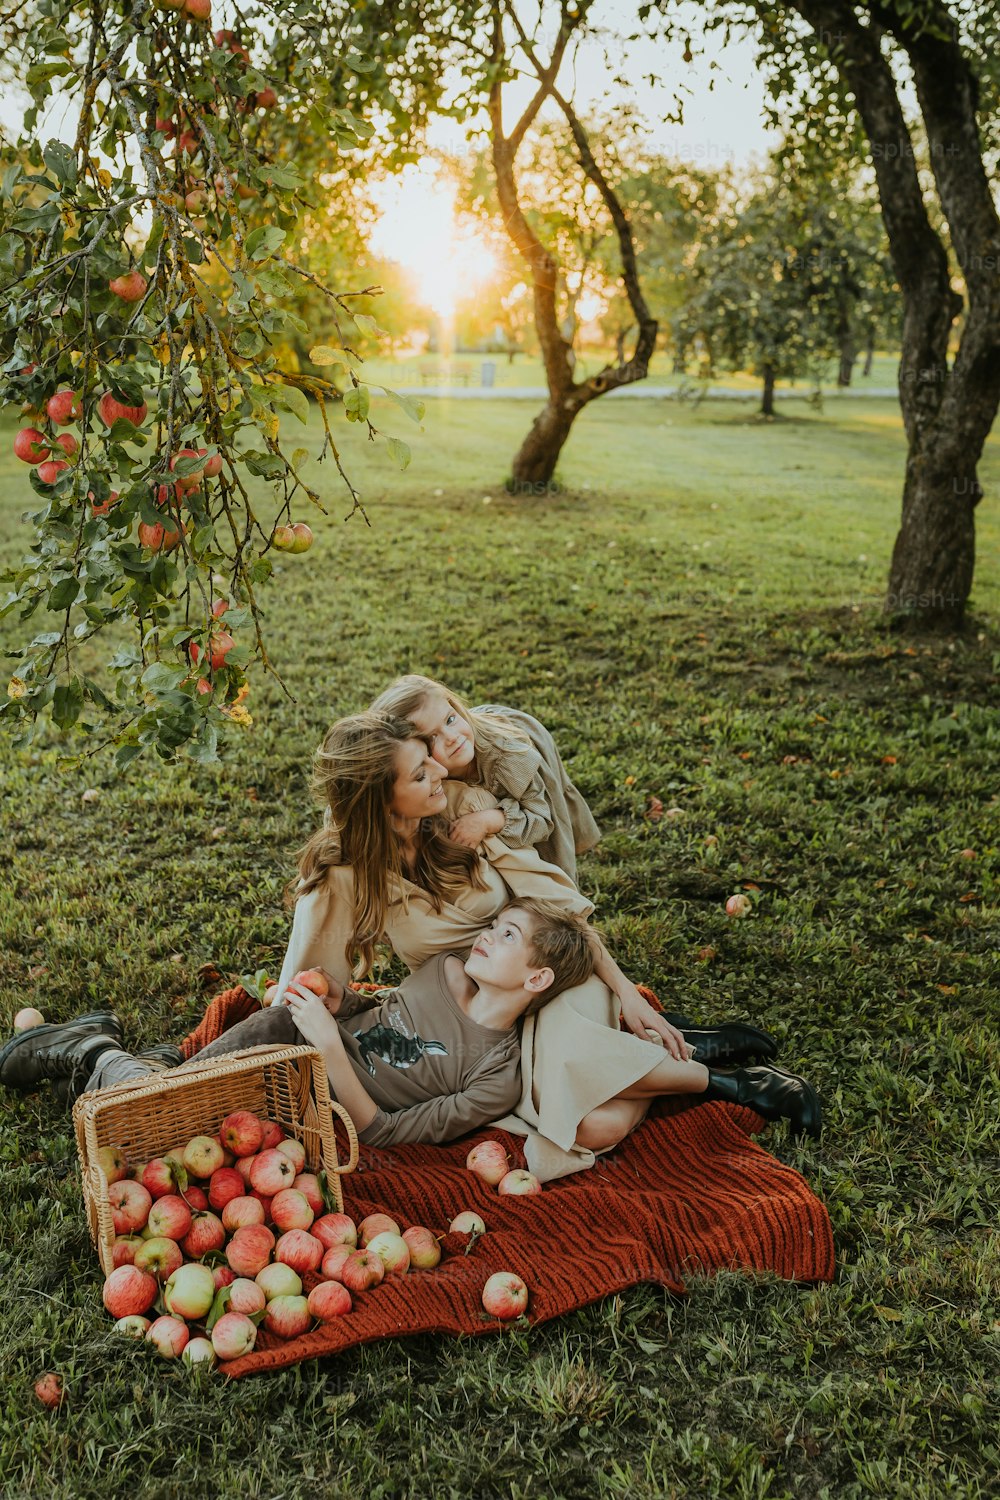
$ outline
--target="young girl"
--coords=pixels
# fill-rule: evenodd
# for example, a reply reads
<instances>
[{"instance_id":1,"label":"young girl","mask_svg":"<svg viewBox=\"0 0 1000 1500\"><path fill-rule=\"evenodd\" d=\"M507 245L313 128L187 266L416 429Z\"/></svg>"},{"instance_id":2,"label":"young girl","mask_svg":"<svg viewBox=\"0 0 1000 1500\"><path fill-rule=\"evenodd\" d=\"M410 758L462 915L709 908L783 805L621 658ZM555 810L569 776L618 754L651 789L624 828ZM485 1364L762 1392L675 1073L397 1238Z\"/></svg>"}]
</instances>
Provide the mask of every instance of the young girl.
<instances>
[{"instance_id":1,"label":"young girl","mask_svg":"<svg viewBox=\"0 0 1000 1500\"><path fill-rule=\"evenodd\" d=\"M568 777L553 738L538 720L513 708L489 704L471 710L444 684L420 675L407 675L397 680L374 701L371 708L408 720L429 743L432 755L450 779L485 788L500 803L498 808L468 813L453 822L450 837L473 850L493 834L513 848L533 847L542 860L560 867L576 882L576 855L595 846L601 835L587 804Z\"/></svg>"}]
</instances>

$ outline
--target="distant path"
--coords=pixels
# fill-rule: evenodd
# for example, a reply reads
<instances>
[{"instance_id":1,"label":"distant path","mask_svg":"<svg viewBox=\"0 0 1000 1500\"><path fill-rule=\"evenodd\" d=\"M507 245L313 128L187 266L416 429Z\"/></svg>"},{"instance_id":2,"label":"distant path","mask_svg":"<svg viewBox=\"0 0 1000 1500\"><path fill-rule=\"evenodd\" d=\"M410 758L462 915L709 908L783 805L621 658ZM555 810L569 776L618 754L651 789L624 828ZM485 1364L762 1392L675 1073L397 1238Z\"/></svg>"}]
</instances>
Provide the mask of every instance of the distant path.
<instances>
[{"instance_id":1,"label":"distant path","mask_svg":"<svg viewBox=\"0 0 1000 1500\"><path fill-rule=\"evenodd\" d=\"M510 399L543 402L549 397L546 388L523 386L419 386L401 385L400 394L428 398L446 398L478 400ZM608 397L650 398L676 398L682 391L681 387L636 382L607 392ZM760 391L742 390L725 387L711 387L704 392L683 388L683 398L693 404L706 399L717 399L760 402ZM874 398L898 398L898 389L877 387L872 389L836 388L822 391L822 401L831 400ZM812 392L791 390L775 392L776 402L811 399Z\"/></svg>"}]
</instances>

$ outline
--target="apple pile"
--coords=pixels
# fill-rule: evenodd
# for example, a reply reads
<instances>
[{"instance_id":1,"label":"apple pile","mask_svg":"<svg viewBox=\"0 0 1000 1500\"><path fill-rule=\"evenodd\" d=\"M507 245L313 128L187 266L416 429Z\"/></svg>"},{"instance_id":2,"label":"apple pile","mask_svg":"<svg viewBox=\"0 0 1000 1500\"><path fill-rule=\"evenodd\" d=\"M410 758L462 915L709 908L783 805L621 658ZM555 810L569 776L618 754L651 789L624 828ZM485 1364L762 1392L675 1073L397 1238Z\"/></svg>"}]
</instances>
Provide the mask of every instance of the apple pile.
<instances>
[{"instance_id":1,"label":"apple pile","mask_svg":"<svg viewBox=\"0 0 1000 1500\"><path fill-rule=\"evenodd\" d=\"M525 1169L508 1170L509 1158L501 1142L493 1139L478 1144L470 1150L466 1160L466 1167L478 1177L484 1184L495 1187L500 1196L528 1196L542 1193L542 1184L535 1174Z\"/></svg>"}]
</instances>

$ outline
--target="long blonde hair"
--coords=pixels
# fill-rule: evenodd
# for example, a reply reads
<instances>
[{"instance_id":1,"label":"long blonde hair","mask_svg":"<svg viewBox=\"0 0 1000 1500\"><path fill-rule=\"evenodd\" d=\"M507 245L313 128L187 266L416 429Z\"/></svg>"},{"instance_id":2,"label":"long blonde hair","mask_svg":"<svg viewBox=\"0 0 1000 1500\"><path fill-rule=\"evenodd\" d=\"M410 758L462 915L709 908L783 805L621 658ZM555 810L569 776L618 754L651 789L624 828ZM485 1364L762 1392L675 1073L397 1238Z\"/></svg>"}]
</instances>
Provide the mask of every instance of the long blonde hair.
<instances>
[{"instance_id":1,"label":"long blonde hair","mask_svg":"<svg viewBox=\"0 0 1000 1500\"><path fill-rule=\"evenodd\" d=\"M377 945L384 933L391 896L408 873L404 868L401 841L391 822L390 806L398 773L397 758L400 745L421 737L407 720L382 712L370 711L336 721L315 756L311 790L329 807L330 823L316 832L300 852L297 898L317 887L332 866L345 865L353 870L355 896L353 928L345 955L357 978L371 971ZM467 886L485 890L476 853L449 840L447 818L436 816L422 820L416 866L410 878L428 894L435 911L440 911L444 900Z\"/></svg>"},{"instance_id":2,"label":"long blonde hair","mask_svg":"<svg viewBox=\"0 0 1000 1500\"><path fill-rule=\"evenodd\" d=\"M441 682L419 674L407 674L397 679L374 700L371 706L372 710L389 714L407 720L421 709L427 698L434 694L442 695L453 711L466 721L471 728L475 747L483 746L495 751L527 745L528 741L521 729L501 714L476 712L448 687Z\"/></svg>"}]
</instances>

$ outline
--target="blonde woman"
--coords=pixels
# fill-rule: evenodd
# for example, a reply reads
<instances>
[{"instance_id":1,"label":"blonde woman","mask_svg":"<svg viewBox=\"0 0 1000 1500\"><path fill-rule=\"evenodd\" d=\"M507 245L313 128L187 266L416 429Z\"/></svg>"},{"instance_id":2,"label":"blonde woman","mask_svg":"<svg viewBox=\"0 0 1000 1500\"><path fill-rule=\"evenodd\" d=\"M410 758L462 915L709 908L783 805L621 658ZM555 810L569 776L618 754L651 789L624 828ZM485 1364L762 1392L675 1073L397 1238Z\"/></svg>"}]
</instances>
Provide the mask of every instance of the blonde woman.
<instances>
[{"instance_id":1,"label":"blonde woman","mask_svg":"<svg viewBox=\"0 0 1000 1500\"><path fill-rule=\"evenodd\" d=\"M373 702L372 708L410 721L423 736L448 778L484 788L496 799L496 807L466 813L451 824L451 839L475 850L491 834L515 848L533 847L542 860L559 866L576 881L576 855L595 846L601 833L584 798L569 779L552 735L536 718L513 708L490 704L471 709L443 683L412 673L398 679Z\"/></svg>"},{"instance_id":2,"label":"blonde woman","mask_svg":"<svg viewBox=\"0 0 1000 1500\"><path fill-rule=\"evenodd\" d=\"M537 897L589 918L593 908L562 869L542 861L532 848L513 849L491 834L477 851L452 840L448 831L459 816L496 809L496 799L480 787L447 782L427 743L409 721L371 711L336 722L316 756L314 787L326 804L330 820L309 840L300 857L292 933L272 1002L279 1003L297 972L317 966L342 983L370 974L378 945L386 938L411 972L442 951L467 955L482 930L512 898ZM710 1069L692 1055L701 1044L718 1060L738 1061L767 1051L771 1040L753 1028L731 1027L715 1032L682 1034L645 1000L594 934L595 976L560 995L523 1025L521 1048L522 1097L517 1111L496 1123L526 1136L528 1165L545 1180L594 1164L595 1152L611 1148L641 1120L656 1093L685 1093L749 1104L771 1118L788 1117L798 1129L818 1130L819 1104L809 1084L771 1068L748 1068L729 1075ZM619 1011L628 1030L618 1029Z\"/></svg>"}]
</instances>

